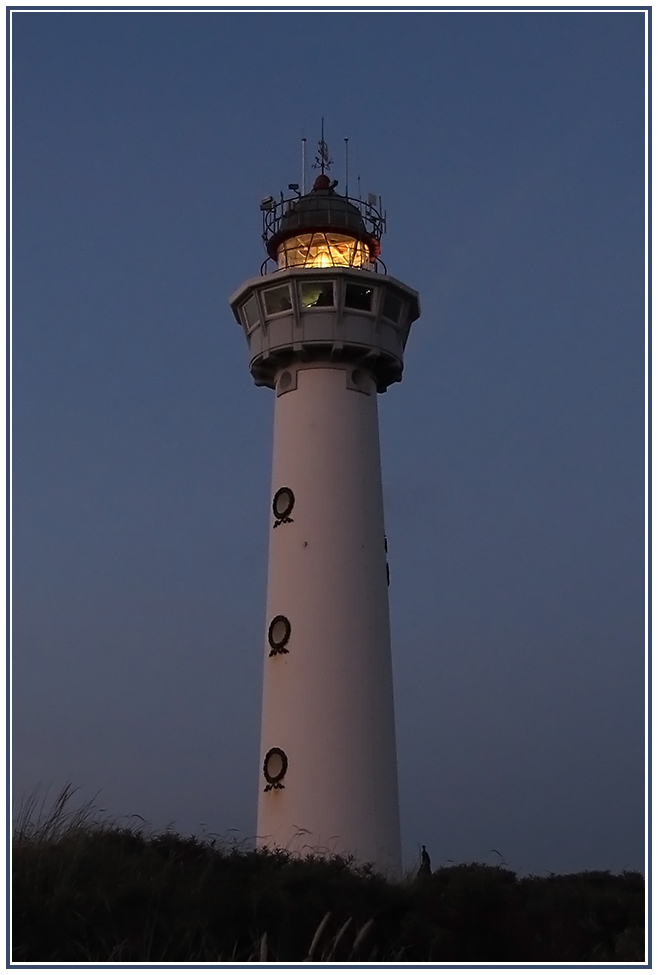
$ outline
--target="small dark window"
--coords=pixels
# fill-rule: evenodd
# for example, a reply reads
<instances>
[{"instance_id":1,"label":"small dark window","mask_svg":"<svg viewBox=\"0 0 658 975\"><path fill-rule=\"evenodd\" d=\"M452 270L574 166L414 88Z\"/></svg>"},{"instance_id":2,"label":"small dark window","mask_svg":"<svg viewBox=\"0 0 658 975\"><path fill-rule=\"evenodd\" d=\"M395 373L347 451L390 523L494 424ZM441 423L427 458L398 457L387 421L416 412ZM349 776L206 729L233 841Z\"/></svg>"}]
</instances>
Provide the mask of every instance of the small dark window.
<instances>
[{"instance_id":1,"label":"small dark window","mask_svg":"<svg viewBox=\"0 0 658 975\"><path fill-rule=\"evenodd\" d=\"M277 615L272 620L268 629L268 642L271 648L270 657L280 653L288 653L287 644L291 635L291 626L290 622L285 616Z\"/></svg>"},{"instance_id":2,"label":"small dark window","mask_svg":"<svg viewBox=\"0 0 658 975\"><path fill-rule=\"evenodd\" d=\"M370 311L372 307L373 289L365 286L347 283L345 290L345 307L361 310L365 310Z\"/></svg>"},{"instance_id":3,"label":"small dark window","mask_svg":"<svg viewBox=\"0 0 658 975\"><path fill-rule=\"evenodd\" d=\"M265 791L283 788L282 781L287 771L288 765L288 760L285 753L282 749L274 747L268 750L263 763L263 773L268 784Z\"/></svg>"},{"instance_id":4,"label":"small dark window","mask_svg":"<svg viewBox=\"0 0 658 975\"><path fill-rule=\"evenodd\" d=\"M291 387L292 383L292 375L289 370L284 370L279 378L278 385L278 390L285 391Z\"/></svg>"},{"instance_id":5,"label":"small dark window","mask_svg":"<svg viewBox=\"0 0 658 975\"><path fill-rule=\"evenodd\" d=\"M242 313L244 322L247 328L251 329L260 323L260 316L257 299L253 294L242 306Z\"/></svg>"},{"instance_id":6,"label":"small dark window","mask_svg":"<svg viewBox=\"0 0 658 975\"><path fill-rule=\"evenodd\" d=\"M287 487L281 487L274 495L272 507L275 518L280 519L286 519L290 514L294 506L295 500L294 495L291 489Z\"/></svg>"},{"instance_id":7,"label":"small dark window","mask_svg":"<svg viewBox=\"0 0 658 975\"><path fill-rule=\"evenodd\" d=\"M289 286L287 284L264 291L263 293L267 314L272 315L290 310L292 306Z\"/></svg>"},{"instance_id":8,"label":"small dark window","mask_svg":"<svg viewBox=\"0 0 658 975\"><path fill-rule=\"evenodd\" d=\"M393 292L387 290L385 294L382 312L383 317L384 317L395 323L399 321L403 303L401 298Z\"/></svg>"},{"instance_id":9,"label":"small dark window","mask_svg":"<svg viewBox=\"0 0 658 975\"><path fill-rule=\"evenodd\" d=\"M334 291L333 282L304 282L300 284L300 291L301 305L303 309L322 307L332 307L334 304Z\"/></svg>"}]
</instances>

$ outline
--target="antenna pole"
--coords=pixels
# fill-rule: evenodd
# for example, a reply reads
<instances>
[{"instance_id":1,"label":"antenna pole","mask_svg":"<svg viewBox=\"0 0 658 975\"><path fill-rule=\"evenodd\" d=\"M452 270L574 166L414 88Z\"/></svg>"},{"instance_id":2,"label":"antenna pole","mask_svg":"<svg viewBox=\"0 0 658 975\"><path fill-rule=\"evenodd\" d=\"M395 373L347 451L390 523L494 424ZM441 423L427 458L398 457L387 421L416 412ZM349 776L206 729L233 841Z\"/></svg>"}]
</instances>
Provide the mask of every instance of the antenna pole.
<instances>
[{"instance_id":1,"label":"antenna pole","mask_svg":"<svg viewBox=\"0 0 658 975\"><path fill-rule=\"evenodd\" d=\"M329 169L333 161L329 156L329 153L327 145L324 139L324 118L322 118L321 129L321 138L318 144L318 152L315 157L316 161L313 165L314 169L320 169L323 176L325 173L325 169Z\"/></svg>"},{"instance_id":2,"label":"antenna pole","mask_svg":"<svg viewBox=\"0 0 658 975\"><path fill-rule=\"evenodd\" d=\"M346 198L349 196L348 187L348 138L344 138L345 146L345 194Z\"/></svg>"},{"instance_id":3,"label":"antenna pole","mask_svg":"<svg viewBox=\"0 0 658 975\"><path fill-rule=\"evenodd\" d=\"M304 137L301 141L301 166L302 170L301 175L301 189L302 195L305 195L306 190L305 185L306 163L306 138Z\"/></svg>"}]
</instances>

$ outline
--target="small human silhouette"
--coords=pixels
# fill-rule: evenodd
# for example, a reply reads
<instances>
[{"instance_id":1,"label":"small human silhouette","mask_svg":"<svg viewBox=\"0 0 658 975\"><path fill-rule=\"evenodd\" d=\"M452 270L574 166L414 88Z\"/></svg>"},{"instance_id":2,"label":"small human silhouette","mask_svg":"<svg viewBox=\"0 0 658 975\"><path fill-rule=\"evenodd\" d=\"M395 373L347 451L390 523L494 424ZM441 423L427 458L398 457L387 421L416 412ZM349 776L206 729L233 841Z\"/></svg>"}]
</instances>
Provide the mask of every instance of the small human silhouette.
<instances>
[{"instance_id":1,"label":"small human silhouette","mask_svg":"<svg viewBox=\"0 0 658 975\"><path fill-rule=\"evenodd\" d=\"M425 846L423 844L421 855L421 861L418 873L420 875L431 875L431 860L429 855L426 850Z\"/></svg>"}]
</instances>

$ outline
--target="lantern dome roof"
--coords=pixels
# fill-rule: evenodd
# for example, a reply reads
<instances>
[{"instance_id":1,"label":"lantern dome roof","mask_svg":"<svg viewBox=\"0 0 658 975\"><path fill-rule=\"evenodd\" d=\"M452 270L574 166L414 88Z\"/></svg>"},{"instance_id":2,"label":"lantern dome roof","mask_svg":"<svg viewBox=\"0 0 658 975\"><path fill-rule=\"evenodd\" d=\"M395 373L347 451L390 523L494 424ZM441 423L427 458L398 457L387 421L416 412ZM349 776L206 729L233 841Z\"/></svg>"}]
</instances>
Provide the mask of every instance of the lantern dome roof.
<instances>
[{"instance_id":1,"label":"lantern dome roof","mask_svg":"<svg viewBox=\"0 0 658 975\"><path fill-rule=\"evenodd\" d=\"M282 215L275 234L267 241L267 249L270 256L275 259L278 247L283 240L300 233L324 232L331 231L350 236L370 244L374 238L368 231L358 208L333 190L336 184L325 173L317 176L311 191L307 194L290 203L288 210Z\"/></svg>"}]
</instances>

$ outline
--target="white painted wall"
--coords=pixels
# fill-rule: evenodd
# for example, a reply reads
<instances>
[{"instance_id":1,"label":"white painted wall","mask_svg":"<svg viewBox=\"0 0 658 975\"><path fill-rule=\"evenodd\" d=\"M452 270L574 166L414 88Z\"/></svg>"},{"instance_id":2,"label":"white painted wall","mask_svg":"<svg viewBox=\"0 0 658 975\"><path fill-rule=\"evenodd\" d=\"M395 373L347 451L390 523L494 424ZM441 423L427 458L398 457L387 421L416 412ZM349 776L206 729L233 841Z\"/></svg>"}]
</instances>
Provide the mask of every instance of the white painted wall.
<instances>
[{"instance_id":1,"label":"white painted wall","mask_svg":"<svg viewBox=\"0 0 658 975\"><path fill-rule=\"evenodd\" d=\"M332 367L328 364L298 370L297 388L275 398L272 495L282 485L292 488L296 500L291 523L270 528L266 629L274 615L284 614L292 624L289 653L270 657L270 646L265 639L261 764L269 747L283 748L290 764L281 789L264 792L265 778L259 777L258 844L278 846L302 853L318 850L355 854L360 861L373 861L378 869L395 875L400 869L400 839L384 527L376 394L373 381L367 377L370 396L346 386L352 366Z\"/></svg>"}]
</instances>

